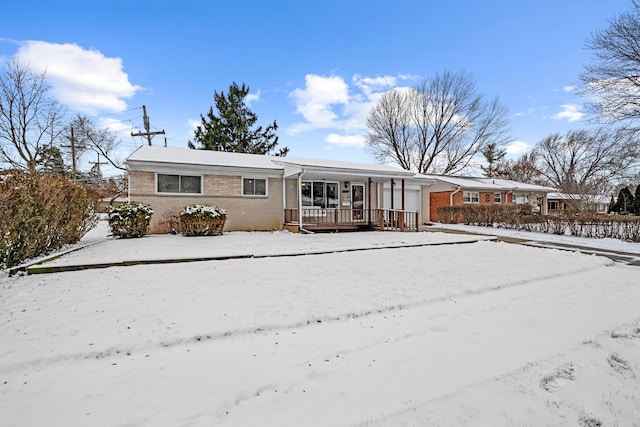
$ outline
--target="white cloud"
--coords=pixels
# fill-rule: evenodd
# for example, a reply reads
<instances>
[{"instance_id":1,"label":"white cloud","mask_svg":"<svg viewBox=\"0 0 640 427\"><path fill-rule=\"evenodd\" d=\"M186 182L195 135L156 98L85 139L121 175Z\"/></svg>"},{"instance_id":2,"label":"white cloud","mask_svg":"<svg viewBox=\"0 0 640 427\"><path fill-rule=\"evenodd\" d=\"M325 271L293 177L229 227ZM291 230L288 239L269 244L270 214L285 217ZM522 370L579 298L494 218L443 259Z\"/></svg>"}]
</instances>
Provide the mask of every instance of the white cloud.
<instances>
[{"instance_id":1,"label":"white cloud","mask_svg":"<svg viewBox=\"0 0 640 427\"><path fill-rule=\"evenodd\" d=\"M361 135L340 135L335 133L331 133L325 138L326 142L333 145L349 147L365 147L365 137Z\"/></svg>"},{"instance_id":2,"label":"white cloud","mask_svg":"<svg viewBox=\"0 0 640 427\"><path fill-rule=\"evenodd\" d=\"M134 96L141 88L129 82L128 76L123 70L122 60L118 58L109 58L96 50L86 50L75 44L59 44L40 41L28 41L21 44L16 55L17 59L22 63L30 67L32 71L39 73L46 73L46 77L52 88L52 94L63 104L74 110L85 113L94 114L101 112L115 112L125 110L127 105L124 99Z\"/></svg>"},{"instance_id":3,"label":"white cloud","mask_svg":"<svg viewBox=\"0 0 640 427\"><path fill-rule=\"evenodd\" d=\"M525 142L516 140L509 145L505 148L507 155L515 157L520 156L532 150L532 146Z\"/></svg>"},{"instance_id":4,"label":"white cloud","mask_svg":"<svg viewBox=\"0 0 640 427\"><path fill-rule=\"evenodd\" d=\"M306 121L305 123L297 123L293 125L291 131L295 133L324 128L336 128L339 117L333 110L333 105L344 105L349 101L348 86L342 78L337 76L326 77L312 74L308 74L305 78L305 89L298 88L292 92L292 96L297 106L296 110L303 116Z\"/></svg>"},{"instance_id":5,"label":"white cloud","mask_svg":"<svg viewBox=\"0 0 640 427\"><path fill-rule=\"evenodd\" d=\"M563 89L564 92L570 93L575 91L575 87L573 86L565 86Z\"/></svg>"},{"instance_id":6,"label":"white cloud","mask_svg":"<svg viewBox=\"0 0 640 427\"><path fill-rule=\"evenodd\" d=\"M188 125L191 130L194 131L198 128L197 127L201 125L202 124L202 120L200 119L189 119L188 121Z\"/></svg>"},{"instance_id":7,"label":"white cloud","mask_svg":"<svg viewBox=\"0 0 640 427\"><path fill-rule=\"evenodd\" d=\"M385 89L394 87L397 83L397 78L392 76L384 76L372 78L359 75L355 75L352 80L357 87L359 87L366 96L370 96L374 91L380 91Z\"/></svg>"},{"instance_id":8,"label":"white cloud","mask_svg":"<svg viewBox=\"0 0 640 427\"><path fill-rule=\"evenodd\" d=\"M123 136L130 136L132 131L132 127L131 123L121 121L116 119L110 118L102 118L98 120L98 124L102 127L108 128L111 131L119 134Z\"/></svg>"},{"instance_id":9,"label":"white cloud","mask_svg":"<svg viewBox=\"0 0 640 427\"><path fill-rule=\"evenodd\" d=\"M259 89L256 94L247 94L247 97L246 95L245 99L247 106L251 106L252 103L260 100L261 92Z\"/></svg>"},{"instance_id":10,"label":"white cloud","mask_svg":"<svg viewBox=\"0 0 640 427\"><path fill-rule=\"evenodd\" d=\"M338 138L339 134L334 132L327 137L326 141L338 145L351 145L362 144L362 141L356 143L352 136L362 132L366 127L366 120L370 110L385 91L396 87L398 80L411 79L415 76L383 76L371 77L356 75L351 78L351 87L342 76L321 76L309 73L305 78L305 87L296 89L292 92L291 96L297 107L297 112L303 116L304 121L293 124L287 131L292 134L299 134L305 132L322 129L341 131L349 135L347 143Z\"/></svg>"},{"instance_id":11,"label":"white cloud","mask_svg":"<svg viewBox=\"0 0 640 427\"><path fill-rule=\"evenodd\" d=\"M552 119L559 120L565 119L570 122L574 122L579 121L584 117L584 113L580 109L580 105L570 104L560 105L560 107L563 111L553 116L552 115Z\"/></svg>"}]
</instances>

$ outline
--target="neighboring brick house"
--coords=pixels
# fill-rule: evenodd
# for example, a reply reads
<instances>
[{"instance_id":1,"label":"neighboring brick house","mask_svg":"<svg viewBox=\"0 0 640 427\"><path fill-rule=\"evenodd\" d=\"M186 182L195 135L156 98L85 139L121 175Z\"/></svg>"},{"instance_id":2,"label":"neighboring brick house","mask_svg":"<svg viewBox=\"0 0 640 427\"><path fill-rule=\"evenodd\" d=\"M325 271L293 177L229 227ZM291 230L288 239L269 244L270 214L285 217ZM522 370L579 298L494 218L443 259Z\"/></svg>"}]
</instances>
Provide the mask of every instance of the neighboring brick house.
<instances>
[{"instance_id":1,"label":"neighboring brick house","mask_svg":"<svg viewBox=\"0 0 640 427\"><path fill-rule=\"evenodd\" d=\"M508 180L482 177L459 177L436 175L423 175L434 180L434 184L429 188L429 219L434 222L438 221L436 206L459 206L467 204L479 204L488 205L513 203L518 204L530 204L536 212L546 214L546 202L547 194L556 190L552 188Z\"/></svg>"},{"instance_id":2,"label":"neighboring brick house","mask_svg":"<svg viewBox=\"0 0 640 427\"><path fill-rule=\"evenodd\" d=\"M607 214L611 198L604 195L586 195L559 193L556 192L547 194L547 210L550 215L569 215L581 212L586 213Z\"/></svg>"}]
</instances>

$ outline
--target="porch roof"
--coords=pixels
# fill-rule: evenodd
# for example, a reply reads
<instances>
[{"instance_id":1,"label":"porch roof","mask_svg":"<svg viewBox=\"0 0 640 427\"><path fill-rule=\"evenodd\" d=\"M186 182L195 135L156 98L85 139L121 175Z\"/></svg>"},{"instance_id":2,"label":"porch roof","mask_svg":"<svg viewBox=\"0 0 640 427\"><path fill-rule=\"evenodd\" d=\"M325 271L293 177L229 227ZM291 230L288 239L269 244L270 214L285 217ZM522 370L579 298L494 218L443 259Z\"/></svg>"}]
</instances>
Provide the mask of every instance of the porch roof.
<instances>
[{"instance_id":1,"label":"porch roof","mask_svg":"<svg viewBox=\"0 0 640 427\"><path fill-rule=\"evenodd\" d=\"M284 166L285 170L285 178L297 175L303 172L311 178L328 176L339 177L343 179L354 179L366 177L392 179L390 178L409 179L414 177L414 173L397 167L381 164L371 164L330 160L281 157L271 157L273 162Z\"/></svg>"},{"instance_id":2,"label":"porch roof","mask_svg":"<svg viewBox=\"0 0 640 427\"><path fill-rule=\"evenodd\" d=\"M611 199L611 196L601 195L590 195L570 194L564 193L554 192L548 194L547 197L550 200L581 200L586 202L599 203L609 203Z\"/></svg>"}]
</instances>

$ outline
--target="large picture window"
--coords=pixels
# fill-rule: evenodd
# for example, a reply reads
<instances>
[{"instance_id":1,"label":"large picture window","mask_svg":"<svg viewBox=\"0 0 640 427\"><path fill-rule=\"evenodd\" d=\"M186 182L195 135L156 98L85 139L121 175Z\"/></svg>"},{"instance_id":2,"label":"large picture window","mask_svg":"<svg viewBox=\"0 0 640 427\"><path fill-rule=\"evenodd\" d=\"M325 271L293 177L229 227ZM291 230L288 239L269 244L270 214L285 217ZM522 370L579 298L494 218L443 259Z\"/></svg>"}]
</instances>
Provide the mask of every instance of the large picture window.
<instances>
[{"instance_id":1,"label":"large picture window","mask_svg":"<svg viewBox=\"0 0 640 427\"><path fill-rule=\"evenodd\" d=\"M332 208L338 208L339 194L338 182L310 181L304 181L301 183L302 201L302 206L309 207Z\"/></svg>"},{"instance_id":2,"label":"large picture window","mask_svg":"<svg viewBox=\"0 0 640 427\"><path fill-rule=\"evenodd\" d=\"M475 192L465 191L463 193L463 203L468 204L475 204L479 203L479 192Z\"/></svg>"},{"instance_id":3,"label":"large picture window","mask_svg":"<svg viewBox=\"0 0 640 427\"><path fill-rule=\"evenodd\" d=\"M157 174L157 193L176 193L201 194L201 176L176 175L162 174Z\"/></svg>"},{"instance_id":4,"label":"large picture window","mask_svg":"<svg viewBox=\"0 0 640 427\"><path fill-rule=\"evenodd\" d=\"M243 195L258 196L267 196L267 179L245 178L243 180Z\"/></svg>"}]
</instances>

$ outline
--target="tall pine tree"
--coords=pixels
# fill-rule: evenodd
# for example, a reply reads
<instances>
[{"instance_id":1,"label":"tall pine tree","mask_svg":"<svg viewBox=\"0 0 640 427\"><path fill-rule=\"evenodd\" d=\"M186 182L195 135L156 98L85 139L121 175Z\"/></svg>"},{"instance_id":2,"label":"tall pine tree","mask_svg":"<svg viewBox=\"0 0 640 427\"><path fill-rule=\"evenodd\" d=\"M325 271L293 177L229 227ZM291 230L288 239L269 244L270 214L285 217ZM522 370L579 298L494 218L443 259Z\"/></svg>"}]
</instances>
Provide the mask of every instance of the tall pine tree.
<instances>
[{"instance_id":1,"label":"tall pine tree","mask_svg":"<svg viewBox=\"0 0 640 427\"><path fill-rule=\"evenodd\" d=\"M633 212L634 202L634 198L628 187L623 187L619 192L617 200L615 205L613 211L617 213L626 214Z\"/></svg>"},{"instance_id":2,"label":"tall pine tree","mask_svg":"<svg viewBox=\"0 0 640 427\"><path fill-rule=\"evenodd\" d=\"M201 115L201 123L194 132L194 141L188 141L189 148L230 152L235 152L257 154L270 154L275 151L278 141L276 120L264 129L262 126L254 127L259 117L249 109L246 102L246 98L249 93L249 87L244 84L240 87L234 81L229 88L228 94L214 92L214 98L216 114L212 106L206 116ZM274 154L278 156L285 156L290 149L284 147Z\"/></svg>"},{"instance_id":3,"label":"tall pine tree","mask_svg":"<svg viewBox=\"0 0 640 427\"><path fill-rule=\"evenodd\" d=\"M640 216L640 182L636 187L635 191L634 204L633 202L634 210L634 214Z\"/></svg>"},{"instance_id":4,"label":"tall pine tree","mask_svg":"<svg viewBox=\"0 0 640 427\"><path fill-rule=\"evenodd\" d=\"M481 166L485 176L491 178L496 176L499 172L499 164L504 158L506 154L506 150L498 148L497 143L489 143L482 151L483 156L488 164L487 166Z\"/></svg>"}]
</instances>

